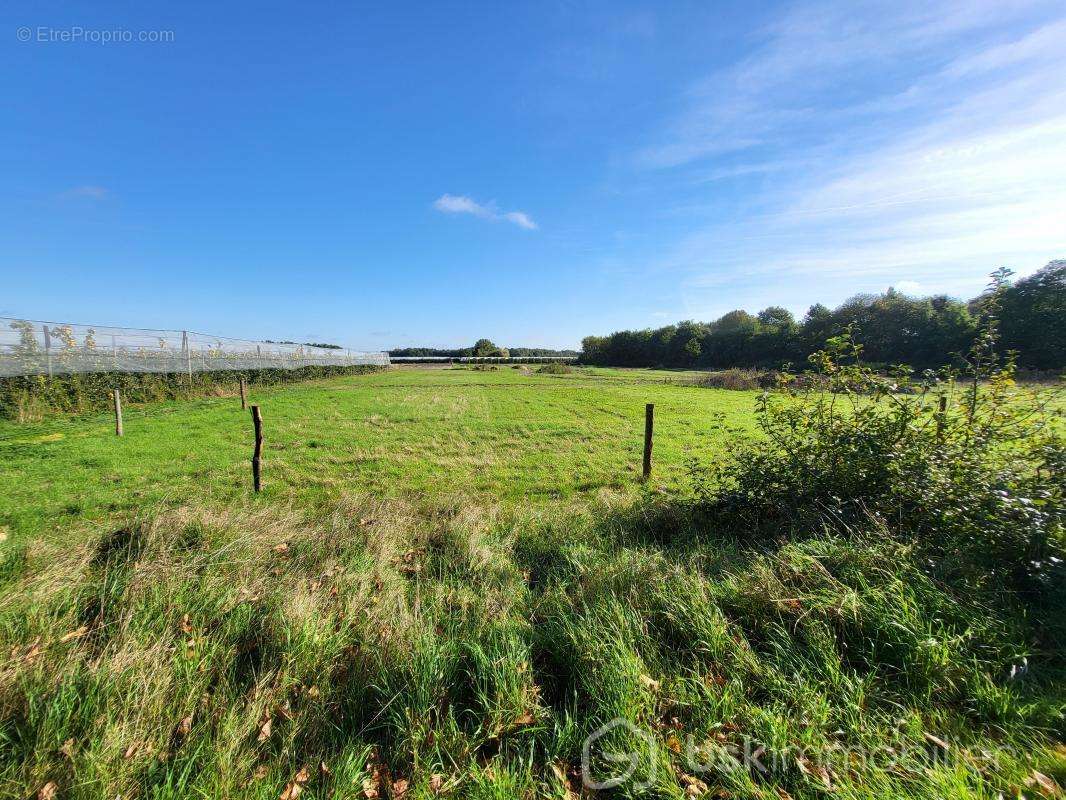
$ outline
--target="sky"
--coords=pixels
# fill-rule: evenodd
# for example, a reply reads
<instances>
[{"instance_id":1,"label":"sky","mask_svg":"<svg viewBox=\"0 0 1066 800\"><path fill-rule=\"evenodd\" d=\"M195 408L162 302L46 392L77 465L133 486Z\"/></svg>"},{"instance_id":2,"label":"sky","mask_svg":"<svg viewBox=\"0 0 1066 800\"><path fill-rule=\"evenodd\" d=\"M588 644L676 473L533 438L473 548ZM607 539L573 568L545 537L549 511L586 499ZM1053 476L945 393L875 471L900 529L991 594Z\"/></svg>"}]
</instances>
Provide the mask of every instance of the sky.
<instances>
[{"instance_id":1,"label":"sky","mask_svg":"<svg viewBox=\"0 0 1066 800\"><path fill-rule=\"evenodd\" d=\"M813 302L833 306L860 291L975 296L999 265L1025 275L1066 254L1066 5L1060 0L818 2L241 3L54 2L39 0L0 8L0 316L107 325L186 329L227 336L333 342L363 349L466 346L484 336L506 346L575 347L583 336L782 305L801 316Z\"/></svg>"}]
</instances>

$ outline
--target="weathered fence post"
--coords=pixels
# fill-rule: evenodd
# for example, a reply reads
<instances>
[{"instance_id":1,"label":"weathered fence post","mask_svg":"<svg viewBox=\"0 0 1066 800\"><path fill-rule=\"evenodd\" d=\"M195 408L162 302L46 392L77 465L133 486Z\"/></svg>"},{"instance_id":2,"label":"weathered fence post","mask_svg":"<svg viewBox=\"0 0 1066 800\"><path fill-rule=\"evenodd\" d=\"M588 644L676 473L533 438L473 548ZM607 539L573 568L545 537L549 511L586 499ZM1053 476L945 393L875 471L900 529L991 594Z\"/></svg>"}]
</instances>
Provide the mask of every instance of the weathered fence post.
<instances>
[{"instance_id":1,"label":"weathered fence post","mask_svg":"<svg viewBox=\"0 0 1066 800\"><path fill-rule=\"evenodd\" d=\"M121 397L120 390L116 387L113 391L113 397L115 417L115 425L116 435L120 437L124 435L123 427Z\"/></svg>"},{"instance_id":2,"label":"weathered fence post","mask_svg":"<svg viewBox=\"0 0 1066 800\"><path fill-rule=\"evenodd\" d=\"M48 326L46 324L42 326L44 335L45 349L46 353L48 374L49 378L53 377L53 371L51 349L51 336Z\"/></svg>"},{"instance_id":3,"label":"weathered fence post","mask_svg":"<svg viewBox=\"0 0 1066 800\"><path fill-rule=\"evenodd\" d=\"M252 467L254 491L258 493L261 491L261 455L263 438L262 433L262 419L259 406L254 404L251 408L254 427L255 442L252 462Z\"/></svg>"},{"instance_id":4,"label":"weathered fence post","mask_svg":"<svg viewBox=\"0 0 1066 800\"><path fill-rule=\"evenodd\" d=\"M944 426L947 407L947 396L941 395L938 399L938 411L936 419L936 436L938 444L942 444L944 433Z\"/></svg>"},{"instance_id":5,"label":"weathered fence post","mask_svg":"<svg viewBox=\"0 0 1066 800\"><path fill-rule=\"evenodd\" d=\"M186 358L187 373L191 384L192 380L191 349L187 331L182 331L182 345Z\"/></svg>"},{"instance_id":6,"label":"weathered fence post","mask_svg":"<svg viewBox=\"0 0 1066 800\"><path fill-rule=\"evenodd\" d=\"M246 386L244 378L240 378L239 382L241 405L241 410L246 410Z\"/></svg>"},{"instance_id":7,"label":"weathered fence post","mask_svg":"<svg viewBox=\"0 0 1066 800\"><path fill-rule=\"evenodd\" d=\"M646 403L645 427L642 477L645 480L649 479L651 474L654 416L654 404Z\"/></svg>"}]
</instances>

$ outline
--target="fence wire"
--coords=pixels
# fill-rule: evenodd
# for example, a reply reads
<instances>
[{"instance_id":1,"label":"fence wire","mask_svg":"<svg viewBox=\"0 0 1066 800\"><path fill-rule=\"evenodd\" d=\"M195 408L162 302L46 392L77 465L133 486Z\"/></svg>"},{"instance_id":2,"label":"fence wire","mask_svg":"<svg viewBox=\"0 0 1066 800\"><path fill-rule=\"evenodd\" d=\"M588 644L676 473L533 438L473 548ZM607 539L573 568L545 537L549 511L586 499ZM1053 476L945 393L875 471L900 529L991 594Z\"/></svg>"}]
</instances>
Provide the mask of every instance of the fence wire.
<instances>
[{"instance_id":1,"label":"fence wire","mask_svg":"<svg viewBox=\"0 0 1066 800\"><path fill-rule=\"evenodd\" d=\"M242 340L198 333L191 331L138 329L0 318L0 376L47 375L111 371L125 372L186 373L222 370L293 369L310 366L388 365L390 361L387 352L365 352L345 348L335 349L296 343Z\"/></svg>"}]
</instances>

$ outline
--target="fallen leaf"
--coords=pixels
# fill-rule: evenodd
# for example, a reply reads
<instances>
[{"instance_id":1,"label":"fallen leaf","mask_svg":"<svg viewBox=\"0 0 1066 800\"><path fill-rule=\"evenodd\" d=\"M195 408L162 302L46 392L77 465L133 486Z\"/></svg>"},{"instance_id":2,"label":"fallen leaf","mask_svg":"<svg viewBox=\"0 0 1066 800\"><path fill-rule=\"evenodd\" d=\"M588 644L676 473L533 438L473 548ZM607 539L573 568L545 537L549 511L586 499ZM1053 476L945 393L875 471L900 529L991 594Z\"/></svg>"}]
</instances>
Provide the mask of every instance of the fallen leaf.
<instances>
[{"instance_id":1,"label":"fallen leaf","mask_svg":"<svg viewBox=\"0 0 1066 800\"><path fill-rule=\"evenodd\" d=\"M1025 782L1028 787L1036 787L1041 793L1050 798L1057 798L1062 796L1062 790L1054 779L1038 771L1034 770Z\"/></svg>"},{"instance_id":2,"label":"fallen leaf","mask_svg":"<svg viewBox=\"0 0 1066 800\"><path fill-rule=\"evenodd\" d=\"M805 757L801 755L797 757L797 765L800 771L805 775L819 779L826 789L833 789L830 773L825 767L810 761Z\"/></svg>"},{"instance_id":3,"label":"fallen leaf","mask_svg":"<svg viewBox=\"0 0 1066 800\"><path fill-rule=\"evenodd\" d=\"M280 797L280 800L295 800L302 794L304 787L310 779L310 772L306 765L300 769L289 783L285 787Z\"/></svg>"},{"instance_id":4,"label":"fallen leaf","mask_svg":"<svg viewBox=\"0 0 1066 800\"><path fill-rule=\"evenodd\" d=\"M254 783L266 777L269 771L265 764L259 764L253 771L250 777L242 784L246 787L250 786Z\"/></svg>"},{"instance_id":5,"label":"fallen leaf","mask_svg":"<svg viewBox=\"0 0 1066 800\"><path fill-rule=\"evenodd\" d=\"M264 708L263 712L258 723L258 735L257 740L261 743L269 739L272 731L272 717L268 708Z\"/></svg>"},{"instance_id":6,"label":"fallen leaf","mask_svg":"<svg viewBox=\"0 0 1066 800\"><path fill-rule=\"evenodd\" d=\"M52 781L49 781L40 788L37 793L37 800L54 800L57 794L58 788L56 783Z\"/></svg>"},{"instance_id":7,"label":"fallen leaf","mask_svg":"<svg viewBox=\"0 0 1066 800\"><path fill-rule=\"evenodd\" d=\"M674 735L671 735L667 738L666 743L668 749L675 753L680 753L682 750L682 743L678 737Z\"/></svg>"},{"instance_id":8,"label":"fallen leaf","mask_svg":"<svg viewBox=\"0 0 1066 800\"><path fill-rule=\"evenodd\" d=\"M928 732L924 732L924 737L930 742L945 750L945 751L950 749L949 744L944 740Z\"/></svg>"},{"instance_id":9,"label":"fallen leaf","mask_svg":"<svg viewBox=\"0 0 1066 800\"><path fill-rule=\"evenodd\" d=\"M648 689L653 692L658 692L661 685L659 681L655 680L646 674L641 674L640 679L641 683Z\"/></svg>"},{"instance_id":10,"label":"fallen leaf","mask_svg":"<svg viewBox=\"0 0 1066 800\"><path fill-rule=\"evenodd\" d=\"M391 786L391 797L395 800L406 797L410 783L405 779L396 779Z\"/></svg>"},{"instance_id":11,"label":"fallen leaf","mask_svg":"<svg viewBox=\"0 0 1066 800\"><path fill-rule=\"evenodd\" d=\"M133 757L137 751L138 747L138 743L134 742L128 746L125 752L123 757L127 760Z\"/></svg>"},{"instance_id":12,"label":"fallen leaf","mask_svg":"<svg viewBox=\"0 0 1066 800\"><path fill-rule=\"evenodd\" d=\"M193 631L193 627L191 624L189 613L188 615L187 613L183 615L180 625L182 632L186 634L191 634Z\"/></svg>"},{"instance_id":13,"label":"fallen leaf","mask_svg":"<svg viewBox=\"0 0 1066 800\"><path fill-rule=\"evenodd\" d=\"M520 726L526 726L534 724L536 720L533 714L527 711L522 714L516 719L514 720L513 725L517 727Z\"/></svg>"},{"instance_id":14,"label":"fallen leaf","mask_svg":"<svg viewBox=\"0 0 1066 800\"><path fill-rule=\"evenodd\" d=\"M793 800L792 796L784 789L780 787L776 787L776 791L780 799L781 800Z\"/></svg>"},{"instance_id":15,"label":"fallen leaf","mask_svg":"<svg viewBox=\"0 0 1066 800\"><path fill-rule=\"evenodd\" d=\"M77 629L68 633L61 637L60 641L65 643L73 639L79 638L85 635L89 630L88 626L84 625Z\"/></svg>"},{"instance_id":16,"label":"fallen leaf","mask_svg":"<svg viewBox=\"0 0 1066 800\"><path fill-rule=\"evenodd\" d=\"M174 736L179 742L187 737L191 731L193 719L191 714L181 720L176 727L174 732Z\"/></svg>"},{"instance_id":17,"label":"fallen leaf","mask_svg":"<svg viewBox=\"0 0 1066 800\"><path fill-rule=\"evenodd\" d=\"M22 659L27 661L32 660L38 656L41 652L40 637L37 637L25 650L22 655Z\"/></svg>"},{"instance_id":18,"label":"fallen leaf","mask_svg":"<svg viewBox=\"0 0 1066 800\"><path fill-rule=\"evenodd\" d=\"M437 772L431 775L428 783L428 787L431 793L438 796L441 793L443 785L443 776Z\"/></svg>"},{"instance_id":19,"label":"fallen leaf","mask_svg":"<svg viewBox=\"0 0 1066 800\"><path fill-rule=\"evenodd\" d=\"M288 542L281 542L273 547L273 552L280 554L284 554L288 552L290 546Z\"/></svg>"}]
</instances>

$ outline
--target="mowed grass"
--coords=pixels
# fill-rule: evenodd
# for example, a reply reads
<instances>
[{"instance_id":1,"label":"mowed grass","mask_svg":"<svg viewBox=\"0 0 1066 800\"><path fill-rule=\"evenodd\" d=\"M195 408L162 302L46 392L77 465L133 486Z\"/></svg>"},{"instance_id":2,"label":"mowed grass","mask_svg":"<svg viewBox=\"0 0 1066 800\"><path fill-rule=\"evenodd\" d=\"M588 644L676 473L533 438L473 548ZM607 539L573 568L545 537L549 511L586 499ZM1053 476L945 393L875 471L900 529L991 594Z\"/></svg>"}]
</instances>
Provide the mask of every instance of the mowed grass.
<instances>
[{"instance_id":1,"label":"mowed grass","mask_svg":"<svg viewBox=\"0 0 1066 800\"><path fill-rule=\"evenodd\" d=\"M327 504L351 492L378 496L463 495L472 499L527 503L611 490L630 491L640 478L645 403L656 403L655 485L672 485L683 475L687 460L727 446L738 430L751 430L754 394L702 389L676 384L685 373L588 369L565 375L541 375L532 370L499 370L395 368L387 372L262 390L252 387L250 401L261 405L265 431L263 502L289 500L305 505ZM100 519L118 512L204 500L228 501L250 495L252 427L234 392L233 396L125 408L125 437L115 437L111 415L69 418L28 425L0 422L0 522L15 536L63 527L71 520Z\"/></svg>"}]
</instances>

